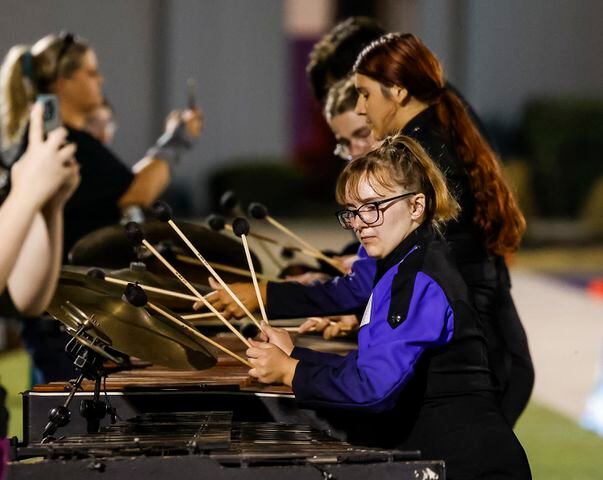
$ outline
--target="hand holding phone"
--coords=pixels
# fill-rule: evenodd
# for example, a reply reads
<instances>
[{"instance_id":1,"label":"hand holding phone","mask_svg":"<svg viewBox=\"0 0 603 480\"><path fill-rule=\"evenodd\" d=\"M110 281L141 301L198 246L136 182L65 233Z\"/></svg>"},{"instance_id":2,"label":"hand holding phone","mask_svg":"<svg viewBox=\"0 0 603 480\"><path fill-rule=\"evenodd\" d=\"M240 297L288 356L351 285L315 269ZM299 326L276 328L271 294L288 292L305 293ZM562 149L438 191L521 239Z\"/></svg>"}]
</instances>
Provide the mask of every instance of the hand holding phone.
<instances>
[{"instance_id":1,"label":"hand holding phone","mask_svg":"<svg viewBox=\"0 0 603 480\"><path fill-rule=\"evenodd\" d=\"M68 131L63 127L51 128L45 139L43 133L45 122L44 115L45 103L41 101L34 105L30 117L28 144L26 151L13 166L11 172L11 190L29 200L35 202L35 207L39 208L46 204L64 186L66 191L61 193L61 201L66 200L75 189L79 180L79 167L74 158L76 148L74 144L65 144Z\"/></svg>"}]
</instances>

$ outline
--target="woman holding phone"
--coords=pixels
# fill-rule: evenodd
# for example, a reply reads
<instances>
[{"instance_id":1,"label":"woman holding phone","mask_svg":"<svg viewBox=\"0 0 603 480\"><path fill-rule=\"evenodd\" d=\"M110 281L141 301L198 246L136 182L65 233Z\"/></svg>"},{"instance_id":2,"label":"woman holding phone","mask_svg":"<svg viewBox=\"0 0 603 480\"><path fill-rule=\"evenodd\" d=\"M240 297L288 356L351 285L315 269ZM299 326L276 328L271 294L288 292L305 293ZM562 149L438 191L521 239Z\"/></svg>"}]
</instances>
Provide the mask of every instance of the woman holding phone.
<instances>
[{"instance_id":1,"label":"woman holding phone","mask_svg":"<svg viewBox=\"0 0 603 480\"><path fill-rule=\"evenodd\" d=\"M102 227L118 223L124 213L150 205L163 191L169 183L172 168L181 153L192 146L192 141L199 136L202 128L202 116L199 110L178 111L176 121L170 121L164 134L142 159L131 168L127 166L110 150L85 130L88 115L103 103L102 85L104 81L94 49L84 40L71 34L47 35L32 46L15 46L8 52L0 71L0 102L2 106L0 122L4 147L12 147L24 152L28 142L26 136L28 112L38 94L56 95L62 121L67 131L67 140L78 146L75 155L81 167L81 183L65 207L65 257L75 242L85 235ZM67 339L52 322L27 321L22 335L33 354L34 364L41 375L36 380L42 382L70 378L74 369L62 350Z\"/></svg>"}]
</instances>

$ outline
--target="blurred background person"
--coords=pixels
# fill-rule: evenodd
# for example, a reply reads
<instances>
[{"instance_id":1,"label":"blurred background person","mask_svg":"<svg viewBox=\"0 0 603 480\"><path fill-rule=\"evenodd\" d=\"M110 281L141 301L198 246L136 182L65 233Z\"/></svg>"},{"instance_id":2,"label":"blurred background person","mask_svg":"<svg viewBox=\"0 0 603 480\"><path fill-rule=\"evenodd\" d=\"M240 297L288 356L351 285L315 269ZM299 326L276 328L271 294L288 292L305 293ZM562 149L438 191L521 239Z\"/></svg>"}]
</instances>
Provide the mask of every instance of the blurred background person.
<instances>
[{"instance_id":1,"label":"blurred background person","mask_svg":"<svg viewBox=\"0 0 603 480\"><path fill-rule=\"evenodd\" d=\"M378 145L372 134L370 127L366 123L366 118L355 112L358 95L352 77L346 77L333 85L329 91L324 109L324 116L335 137L337 144L334 154L345 160L351 160L363 155Z\"/></svg>"},{"instance_id":2,"label":"blurred background person","mask_svg":"<svg viewBox=\"0 0 603 480\"><path fill-rule=\"evenodd\" d=\"M103 98L102 104L89 113L86 118L84 129L86 131L102 143L107 146L112 144L117 128L117 122L115 118L115 113L113 107L106 98Z\"/></svg>"},{"instance_id":3,"label":"blurred background person","mask_svg":"<svg viewBox=\"0 0 603 480\"><path fill-rule=\"evenodd\" d=\"M140 208L148 207L162 193L169 183L172 169L177 163L181 154L192 146L192 141L200 135L202 127L202 116L200 110L188 110L178 113L178 123L173 121L173 115L169 117L169 126L157 142L138 163L130 169L109 149L85 130L88 116L103 105L102 86L104 82L95 52L85 40L68 33L46 35L31 47L20 45L11 48L2 65L0 76L2 140L5 148L17 146L18 153L27 149L27 112L38 94L55 94L58 99L61 118L68 132L68 140L77 146L76 157L81 166L81 183L65 207L65 257L75 242L87 234L105 226L118 223L123 215L140 217ZM73 367L62 351L68 337L60 332L56 323L32 320L24 323L22 336L31 353L36 369L38 382L69 378L73 373Z\"/></svg>"}]
</instances>

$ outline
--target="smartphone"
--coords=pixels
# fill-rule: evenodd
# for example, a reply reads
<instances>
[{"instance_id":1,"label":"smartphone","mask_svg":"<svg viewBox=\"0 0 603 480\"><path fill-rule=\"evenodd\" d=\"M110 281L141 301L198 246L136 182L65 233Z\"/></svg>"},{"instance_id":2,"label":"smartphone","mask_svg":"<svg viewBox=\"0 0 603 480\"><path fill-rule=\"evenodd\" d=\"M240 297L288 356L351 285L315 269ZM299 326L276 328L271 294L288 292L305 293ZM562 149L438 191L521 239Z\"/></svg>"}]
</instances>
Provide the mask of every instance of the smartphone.
<instances>
[{"instance_id":1,"label":"smartphone","mask_svg":"<svg viewBox=\"0 0 603 480\"><path fill-rule=\"evenodd\" d=\"M36 101L42 103L44 107L43 114L44 135L46 136L49 132L61 126L62 124L59 107L58 98L56 95L50 94L42 94L37 96Z\"/></svg>"}]
</instances>

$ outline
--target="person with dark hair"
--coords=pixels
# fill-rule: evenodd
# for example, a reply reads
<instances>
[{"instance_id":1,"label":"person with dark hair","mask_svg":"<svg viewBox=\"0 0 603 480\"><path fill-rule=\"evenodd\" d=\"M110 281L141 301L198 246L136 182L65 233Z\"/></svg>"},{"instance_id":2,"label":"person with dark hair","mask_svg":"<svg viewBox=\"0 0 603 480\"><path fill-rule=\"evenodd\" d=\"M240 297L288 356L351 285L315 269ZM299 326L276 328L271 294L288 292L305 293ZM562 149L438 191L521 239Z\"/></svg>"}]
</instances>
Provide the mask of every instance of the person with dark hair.
<instances>
[{"instance_id":1,"label":"person with dark hair","mask_svg":"<svg viewBox=\"0 0 603 480\"><path fill-rule=\"evenodd\" d=\"M479 317L472 306L471 295L439 231L449 225L459 213L459 205L449 191L443 173L416 141L406 136L388 137L380 148L348 163L337 181L337 200L345 208L336 214L343 228L352 229L370 256L376 259L377 269L371 294L360 326L357 351L342 356L295 347L287 331L264 326L263 342L252 341L247 353L252 365L250 375L265 383L283 383L291 387L300 406L324 410L351 410L347 424L348 440L358 444L421 451L423 458L444 459L447 479L506 478L531 479L529 464L524 451L499 409L486 360L486 346Z\"/></svg>"},{"instance_id":2,"label":"person with dark hair","mask_svg":"<svg viewBox=\"0 0 603 480\"><path fill-rule=\"evenodd\" d=\"M306 71L312 92L316 100L323 104L330 88L333 84L349 75L360 51L370 43L387 32L373 19L368 17L351 17L339 23L316 43L310 55Z\"/></svg>"},{"instance_id":3,"label":"person with dark hair","mask_svg":"<svg viewBox=\"0 0 603 480\"><path fill-rule=\"evenodd\" d=\"M11 47L0 69L0 122L3 146L20 152L27 148L27 112L38 94L53 94L57 96L61 118L68 132L68 140L77 146L76 158L81 166L81 183L65 207L65 257L75 242L87 234L102 227L120 222L122 215L149 205L162 193L170 181L171 169L177 162L180 154L191 147L194 139L199 136L202 128L202 113L197 110L180 111L180 120L176 127L171 127L132 169L124 165L114 153L85 130L87 116L103 103L102 85L104 80L100 72L97 57L91 46L83 39L67 33L48 35L38 41L31 47L20 45ZM63 351L68 336L60 332L56 323L31 319L25 322L22 336L31 350L39 382L69 378L73 373L73 367Z\"/></svg>"},{"instance_id":4,"label":"person with dark hair","mask_svg":"<svg viewBox=\"0 0 603 480\"><path fill-rule=\"evenodd\" d=\"M378 23L375 19L368 17L350 17L336 25L316 43L310 55L309 62L306 69L308 80L314 97L319 103L324 104L330 89L335 83L351 75L356 59L365 47L387 33ZM494 148L492 140L478 115L455 87L447 82L446 84L449 89L455 92L464 103L472 120L489 144Z\"/></svg>"}]
</instances>

